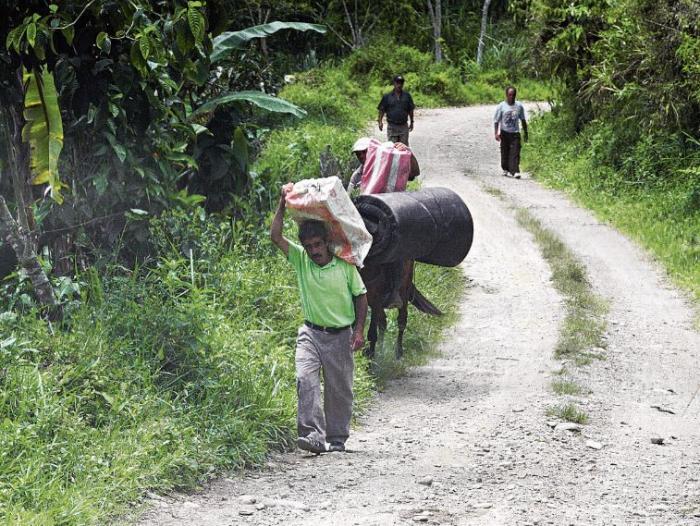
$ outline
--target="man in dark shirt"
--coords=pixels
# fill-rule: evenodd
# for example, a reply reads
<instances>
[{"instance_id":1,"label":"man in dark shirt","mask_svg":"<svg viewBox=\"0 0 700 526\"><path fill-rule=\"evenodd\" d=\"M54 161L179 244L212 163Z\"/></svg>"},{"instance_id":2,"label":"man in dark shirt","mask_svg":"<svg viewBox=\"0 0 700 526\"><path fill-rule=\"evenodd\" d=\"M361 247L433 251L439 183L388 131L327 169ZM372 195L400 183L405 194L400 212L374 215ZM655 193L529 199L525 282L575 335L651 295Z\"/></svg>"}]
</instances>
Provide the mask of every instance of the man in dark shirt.
<instances>
[{"instance_id":1,"label":"man in dark shirt","mask_svg":"<svg viewBox=\"0 0 700 526\"><path fill-rule=\"evenodd\" d=\"M408 92L403 91L404 80L402 76L396 75L393 80L394 87L393 91L384 95L381 100L378 106L378 126L380 131L383 130L383 118L386 113L387 119L387 140L395 143L400 142L408 146L409 144L409 132L413 130L414 122L414 111L415 105L411 96Z\"/></svg>"}]
</instances>

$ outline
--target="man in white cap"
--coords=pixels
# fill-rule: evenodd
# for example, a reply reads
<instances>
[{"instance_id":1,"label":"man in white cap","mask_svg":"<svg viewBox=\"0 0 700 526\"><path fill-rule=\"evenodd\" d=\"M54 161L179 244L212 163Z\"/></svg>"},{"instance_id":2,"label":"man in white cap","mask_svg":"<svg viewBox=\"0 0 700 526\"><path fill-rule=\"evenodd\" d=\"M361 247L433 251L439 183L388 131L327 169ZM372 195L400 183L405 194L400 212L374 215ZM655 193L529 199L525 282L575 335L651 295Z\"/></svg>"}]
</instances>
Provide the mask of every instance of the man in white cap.
<instances>
[{"instance_id":1,"label":"man in white cap","mask_svg":"<svg viewBox=\"0 0 700 526\"><path fill-rule=\"evenodd\" d=\"M367 152L370 142L370 137L360 137L353 145L352 150L360 163L359 167L354 171L350 179L347 189L348 193L351 193L354 189L359 187L363 172L364 164L366 160ZM417 161L415 155L411 154L411 166L408 180L412 180L420 175L420 169ZM397 141L393 146L398 149L407 149L406 145Z\"/></svg>"}]
</instances>

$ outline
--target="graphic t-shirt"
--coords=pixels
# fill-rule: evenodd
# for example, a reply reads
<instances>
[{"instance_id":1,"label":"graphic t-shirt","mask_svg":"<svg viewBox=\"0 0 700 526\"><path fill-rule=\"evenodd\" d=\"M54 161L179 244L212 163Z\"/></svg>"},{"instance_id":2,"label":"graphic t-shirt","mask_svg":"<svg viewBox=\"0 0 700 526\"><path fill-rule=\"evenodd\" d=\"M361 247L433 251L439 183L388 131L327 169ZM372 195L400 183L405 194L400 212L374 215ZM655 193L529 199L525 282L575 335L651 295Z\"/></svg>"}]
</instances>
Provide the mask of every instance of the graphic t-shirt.
<instances>
[{"instance_id":1,"label":"graphic t-shirt","mask_svg":"<svg viewBox=\"0 0 700 526\"><path fill-rule=\"evenodd\" d=\"M506 101L502 101L497 107L494 117L494 123L500 123L500 131L503 131L513 133L519 132L519 125L521 120L526 122L526 116L524 107L520 102L516 101L513 105L509 105Z\"/></svg>"}]
</instances>

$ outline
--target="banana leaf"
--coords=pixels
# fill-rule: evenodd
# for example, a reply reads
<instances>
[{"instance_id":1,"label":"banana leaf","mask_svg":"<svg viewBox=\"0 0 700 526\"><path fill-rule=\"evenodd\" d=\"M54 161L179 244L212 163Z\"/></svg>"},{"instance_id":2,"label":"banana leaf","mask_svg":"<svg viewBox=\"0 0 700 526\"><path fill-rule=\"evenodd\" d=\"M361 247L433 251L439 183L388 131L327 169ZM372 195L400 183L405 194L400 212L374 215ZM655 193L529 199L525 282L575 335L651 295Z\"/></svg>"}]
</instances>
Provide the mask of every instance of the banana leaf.
<instances>
[{"instance_id":1,"label":"banana leaf","mask_svg":"<svg viewBox=\"0 0 700 526\"><path fill-rule=\"evenodd\" d=\"M326 28L322 25L298 22L284 22L277 21L269 23L250 27L243 30L231 32L224 32L213 39L213 50L210 57L212 64L225 58L234 50L241 49L246 43L255 38L264 38L278 31L285 29L292 29L300 31L304 31L311 30L322 34L326 32Z\"/></svg>"},{"instance_id":2,"label":"banana leaf","mask_svg":"<svg viewBox=\"0 0 700 526\"><path fill-rule=\"evenodd\" d=\"M289 113L299 117L304 117L307 113L297 106L283 99L257 91L242 91L224 94L207 102L198 108L192 113L191 117L197 116L214 110L220 105L238 101L249 102L268 111L279 113Z\"/></svg>"},{"instance_id":3,"label":"banana leaf","mask_svg":"<svg viewBox=\"0 0 700 526\"><path fill-rule=\"evenodd\" d=\"M25 86L24 117L26 121L22 131L22 140L30 145L30 166L32 174L31 183L35 185L48 184L52 198L59 204L63 202L61 191L65 186L60 180L58 170L58 161L63 145L63 129L57 94L52 73L45 67L41 70L35 68L30 71L25 71L23 75Z\"/></svg>"}]
</instances>

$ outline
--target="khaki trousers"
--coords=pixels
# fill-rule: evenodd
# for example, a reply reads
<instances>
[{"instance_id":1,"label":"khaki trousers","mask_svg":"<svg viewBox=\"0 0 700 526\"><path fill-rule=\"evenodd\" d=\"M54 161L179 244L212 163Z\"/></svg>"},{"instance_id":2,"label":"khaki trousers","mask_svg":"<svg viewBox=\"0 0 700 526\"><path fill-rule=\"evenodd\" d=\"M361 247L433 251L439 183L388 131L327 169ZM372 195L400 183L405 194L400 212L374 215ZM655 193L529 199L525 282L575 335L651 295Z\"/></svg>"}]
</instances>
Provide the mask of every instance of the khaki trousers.
<instances>
[{"instance_id":1,"label":"khaki trousers","mask_svg":"<svg viewBox=\"0 0 700 526\"><path fill-rule=\"evenodd\" d=\"M334 335L303 325L298 332L295 361L298 402L297 424L299 436L312 438L321 442L345 442L349 435L350 423L352 414L354 361L351 349L351 329L346 329ZM320 373L323 373L323 404L321 404L321 394Z\"/></svg>"}]
</instances>

